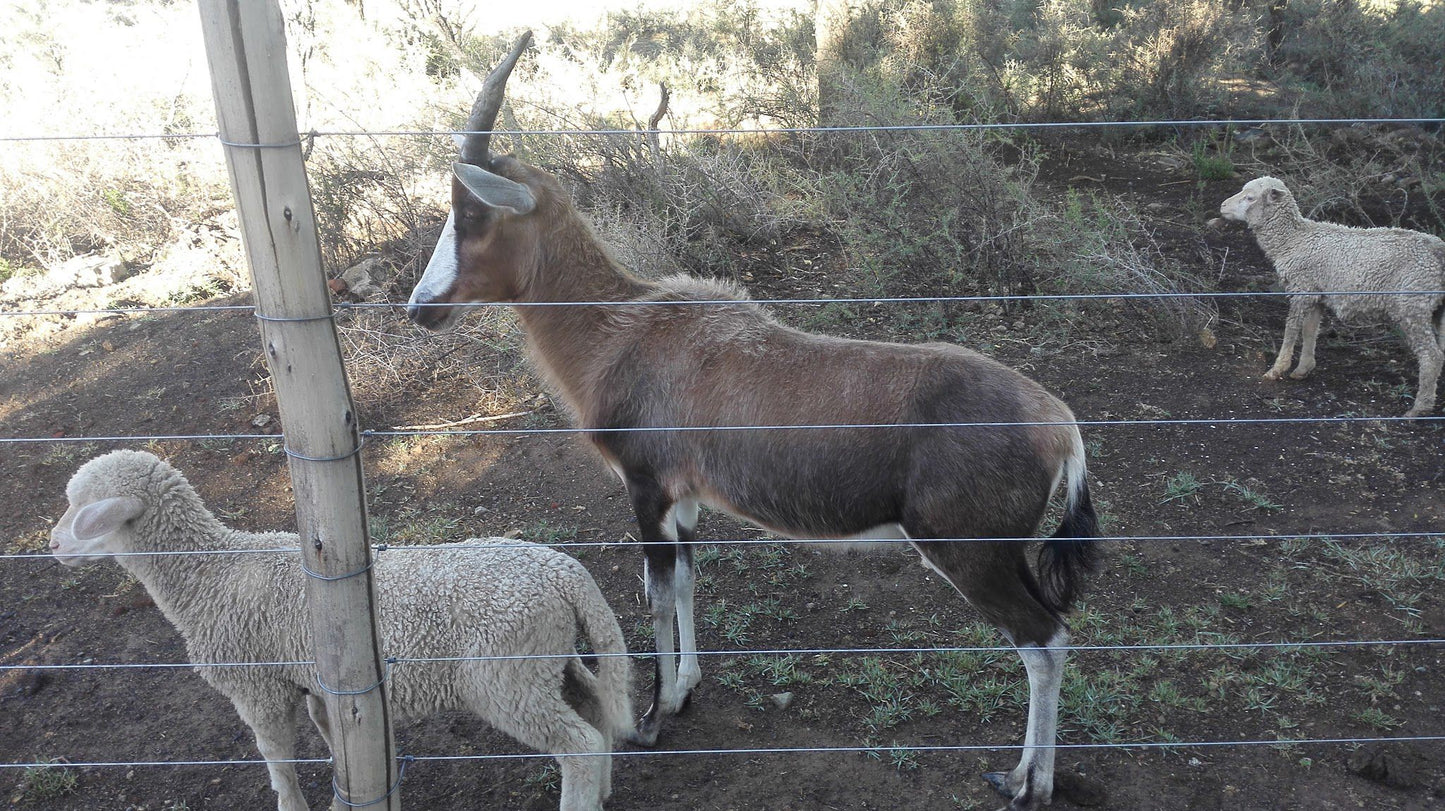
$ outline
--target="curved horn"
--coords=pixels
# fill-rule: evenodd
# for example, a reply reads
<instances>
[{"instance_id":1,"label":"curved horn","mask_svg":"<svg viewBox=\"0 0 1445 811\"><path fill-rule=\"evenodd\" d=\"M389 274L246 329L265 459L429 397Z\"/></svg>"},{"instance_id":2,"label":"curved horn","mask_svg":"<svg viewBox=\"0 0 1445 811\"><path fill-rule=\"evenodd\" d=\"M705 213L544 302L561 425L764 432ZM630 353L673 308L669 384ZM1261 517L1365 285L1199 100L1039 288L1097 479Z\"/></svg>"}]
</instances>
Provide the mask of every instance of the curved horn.
<instances>
[{"instance_id":1,"label":"curved horn","mask_svg":"<svg viewBox=\"0 0 1445 811\"><path fill-rule=\"evenodd\" d=\"M532 31L526 31L517 40L506 57L490 72L474 104L465 128L470 134L465 136L461 147L460 162L485 167L490 159L489 147L490 135L502 103L505 85L510 74L521 54L532 41Z\"/></svg>"}]
</instances>

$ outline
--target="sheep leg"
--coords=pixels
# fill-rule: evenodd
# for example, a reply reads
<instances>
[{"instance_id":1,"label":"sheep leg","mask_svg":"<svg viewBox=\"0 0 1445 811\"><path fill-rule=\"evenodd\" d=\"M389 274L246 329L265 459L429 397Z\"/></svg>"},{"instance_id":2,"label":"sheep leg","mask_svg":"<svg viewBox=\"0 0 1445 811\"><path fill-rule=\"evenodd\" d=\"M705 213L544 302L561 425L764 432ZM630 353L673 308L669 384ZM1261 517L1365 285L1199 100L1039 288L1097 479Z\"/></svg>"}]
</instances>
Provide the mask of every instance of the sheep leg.
<instances>
[{"instance_id":1,"label":"sheep leg","mask_svg":"<svg viewBox=\"0 0 1445 811\"><path fill-rule=\"evenodd\" d=\"M309 716L329 751L334 753L330 731L329 718L324 700L313 693L307 692L306 697L306 704Z\"/></svg>"},{"instance_id":2,"label":"sheep leg","mask_svg":"<svg viewBox=\"0 0 1445 811\"><path fill-rule=\"evenodd\" d=\"M242 720L252 729L261 756L266 760L271 786L278 796L278 811L308 811L309 807L299 785L294 763L297 702L294 698L289 697L279 706L253 706L233 698L233 702ZM267 704L275 705L273 694L264 697L273 701Z\"/></svg>"},{"instance_id":3,"label":"sheep leg","mask_svg":"<svg viewBox=\"0 0 1445 811\"><path fill-rule=\"evenodd\" d=\"M1264 379L1271 380L1277 380L1288 371L1296 342L1300 335L1304 313L1310 305L1310 301L1304 298L1292 297L1290 301L1289 310L1286 321L1285 331L1280 350L1272 367L1264 374Z\"/></svg>"},{"instance_id":4,"label":"sheep leg","mask_svg":"<svg viewBox=\"0 0 1445 811\"><path fill-rule=\"evenodd\" d=\"M1316 367L1315 350L1319 330L1324 312L1324 304L1316 303L1308 308L1304 313L1302 329L1302 345L1299 360L1290 376L1293 379L1303 379Z\"/></svg>"},{"instance_id":5,"label":"sheep leg","mask_svg":"<svg viewBox=\"0 0 1445 811\"><path fill-rule=\"evenodd\" d=\"M1406 339L1417 359L1418 367L1418 383L1414 404L1405 416L1410 417L1425 416L1433 411L1438 381L1445 363L1445 352L1431 322L1429 316L1400 323Z\"/></svg>"},{"instance_id":6,"label":"sheep leg","mask_svg":"<svg viewBox=\"0 0 1445 811\"><path fill-rule=\"evenodd\" d=\"M695 501L685 500L678 503L673 510L674 532L679 541L676 551L674 575L676 615L680 661L678 672L678 689L682 695L681 703L685 706L692 689L700 683L702 678L697 652L694 610L694 598L696 574L694 559L694 531L698 517L698 505Z\"/></svg>"},{"instance_id":7,"label":"sheep leg","mask_svg":"<svg viewBox=\"0 0 1445 811\"><path fill-rule=\"evenodd\" d=\"M555 756L561 775L560 811L601 811L606 789L610 790L610 747L606 736L578 713L566 700L558 686L564 678L562 670L565 666L554 659L481 667L475 672L476 684L489 686L468 702L472 710L498 730L535 749ZM498 696L487 696L498 684L512 692L501 707L493 703Z\"/></svg>"},{"instance_id":8,"label":"sheep leg","mask_svg":"<svg viewBox=\"0 0 1445 811\"><path fill-rule=\"evenodd\" d=\"M653 618L655 641L653 702L639 723L633 741L644 746L654 745L659 734L663 716L675 714L683 703L678 690L678 677L674 643L674 625L676 617L676 599L677 539L671 536L675 529L667 515L670 505L654 478L647 476L628 476L627 481L643 544L646 595Z\"/></svg>"}]
</instances>

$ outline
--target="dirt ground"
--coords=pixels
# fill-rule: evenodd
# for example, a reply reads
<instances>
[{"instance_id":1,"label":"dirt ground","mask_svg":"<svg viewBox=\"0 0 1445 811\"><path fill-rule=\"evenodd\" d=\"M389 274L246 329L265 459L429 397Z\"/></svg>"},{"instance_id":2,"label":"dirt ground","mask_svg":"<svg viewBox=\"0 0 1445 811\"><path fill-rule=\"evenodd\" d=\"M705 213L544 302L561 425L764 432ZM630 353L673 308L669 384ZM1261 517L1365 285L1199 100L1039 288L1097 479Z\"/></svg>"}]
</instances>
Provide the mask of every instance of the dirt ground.
<instances>
[{"instance_id":1,"label":"dirt ground","mask_svg":"<svg viewBox=\"0 0 1445 811\"><path fill-rule=\"evenodd\" d=\"M1092 483L1110 535L1167 538L1110 543L1075 624L1077 645L1218 641L1445 639L1445 549L1439 536L1282 542L1319 533L1445 533L1445 422L1087 427ZM1077 652L1062 721L1064 744L1175 742L1169 749L1090 745L1060 752L1059 770L1103 791L1058 797L1055 806L1115 809L1411 809L1445 807L1445 744L1433 743L1216 746L1198 742L1445 736L1445 647L1424 643L1295 651ZM946 687L936 655L844 653L770 660L744 655L709 656L690 707L665 728L658 752L633 751L616 760L612 809L967 809L999 806L979 773L1013 766L1016 751L894 751L889 746L1016 746L1024 730L1022 673L1013 654L979 657L960 688ZM1028 312L972 319L962 340L1011 364L1064 397L1082 420L1400 415L1414 389L1414 360L1381 329L1334 329L1321 340L1319 369L1306 381L1263 382L1284 319L1282 301L1224 302L1211 341L1145 342L1081 326L1064 337L1032 329ZM96 319L10 350L0 371L0 436L23 437L252 433L256 414L272 414L254 323L245 313L176 313ZM699 600L702 650L998 645L959 598L903 551L864 556L772 545L704 555ZM367 451L371 512L393 539L434 541L503 534L567 543L624 542L634 527L622 489L574 435L548 434L372 442ZM187 669L0 671L0 763L255 759L254 741L227 702ZM137 586L111 564L73 570L44 557L0 560L0 665L185 661L181 640ZM261 765L77 767L74 791L49 798L16 769L0 770L1 801L23 809L264 809L275 805ZM291 527L288 473L275 441L155 442L227 520L252 529ZM118 443L0 445L0 539L8 553L44 552L45 532L64 509L63 484L83 460ZM557 779L540 759L415 762L402 789L407 808L555 808ZM1218 202L1238 187L1227 180L1201 190L1179 185L1153 214L1168 249L1208 267L1220 290L1267 289L1269 268L1245 232L1203 228L1190 197ZM479 394L454 376L421 383L357 382L362 425L376 429L457 419L475 412ZM575 546L618 613L634 650L650 649L637 553L618 546ZM419 756L524 753L471 718L449 715L399 727L399 752ZM1058 177L1113 182L1115 192L1159 187L1160 177L1100 157L1052 168ZM669 750L864 746L874 753L664 755ZM546 400L504 427L562 427L566 422ZM759 537L720 516L704 515L701 538ZM301 768L313 807L324 807L329 773L323 764ZM756 297L788 295L791 282L753 272ZM303 730L302 756L324 756L318 736ZM1271 540L1168 540L1172 536L1253 535ZM638 706L645 707L650 667L638 666ZM992 705L966 690L998 684Z\"/></svg>"}]
</instances>

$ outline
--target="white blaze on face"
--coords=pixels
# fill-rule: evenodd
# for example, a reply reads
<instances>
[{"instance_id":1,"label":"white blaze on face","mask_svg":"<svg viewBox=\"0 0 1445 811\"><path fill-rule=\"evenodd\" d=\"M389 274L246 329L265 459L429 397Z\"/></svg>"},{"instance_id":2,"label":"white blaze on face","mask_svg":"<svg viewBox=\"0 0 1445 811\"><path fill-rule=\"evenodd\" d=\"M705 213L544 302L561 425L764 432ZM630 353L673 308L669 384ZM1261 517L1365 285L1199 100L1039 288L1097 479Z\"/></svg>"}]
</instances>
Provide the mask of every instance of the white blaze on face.
<instances>
[{"instance_id":1,"label":"white blaze on face","mask_svg":"<svg viewBox=\"0 0 1445 811\"><path fill-rule=\"evenodd\" d=\"M434 251L424 272L414 289L408 302L409 306L437 302L448 293L455 283L457 277L456 236L453 212L449 215ZM408 314L415 314L413 309Z\"/></svg>"}]
</instances>

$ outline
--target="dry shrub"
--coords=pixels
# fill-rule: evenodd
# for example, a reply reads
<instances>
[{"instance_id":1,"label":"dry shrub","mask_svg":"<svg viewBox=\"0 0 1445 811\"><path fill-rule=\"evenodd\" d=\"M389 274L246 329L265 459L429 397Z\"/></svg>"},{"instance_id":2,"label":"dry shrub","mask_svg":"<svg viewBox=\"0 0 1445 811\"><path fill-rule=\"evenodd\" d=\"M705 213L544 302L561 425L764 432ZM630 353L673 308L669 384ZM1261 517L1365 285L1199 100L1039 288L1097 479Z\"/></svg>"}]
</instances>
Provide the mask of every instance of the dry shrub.
<instances>
[{"instance_id":1,"label":"dry shrub","mask_svg":"<svg viewBox=\"0 0 1445 811\"><path fill-rule=\"evenodd\" d=\"M455 152L450 139L415 136L385 138L344 136L320 138L306 165L320 232L324 265L334 273L352 265L366 254L386 246L419 246L436 223L437 213L449 200L449 189L437 164L442 141L449 156Z\"/></svg>"},{"instance_id":2,"label":"dry shrub","mask_svg":"<svg viewBox=\"0 0 1445 811\"><path fill-rule=\"evenodd\" d=\"M1326 131L1298 126L1288 127L1257 164L1255 173L1280 175L1295 193L1305 216L1363 226L1396 226L1445 235L1445 142L1438 136L1416 128L1382 125L1341 128Z\"/></svg>"},{"instance_id":3,"label":"dry shrub","mask_svg":"<svg viewBox=\"0 0 1445 811\"><path fill-rule=\"evenodd\" d=\"M369 307L344 310L336 320L353 393L360 403L398 405L397 394L403 391L422 392L443 384L472 397L471 413L496 414L517 410L524 401L533 397L541 385L526 363L521 330L513 314L501 307L477 307L463 317L455 328L445 333L430 333L410 323L398 309ZM461 419L469 414L437 415L446 419Z\"/></svg>"},{"instance_id":4,"label":"dry shrub","mask_svg":"<svg viewBox=\"0 0 1445 811\"><path fill-rule=\"evenodd\" d=\"M1117 112L1144 115L1191 115L1207 109L1216 97L1213 82L1233 65L1235 43L1253 38L1253 27L1230 12L1230 6L1220 0L1161 0L1127 11L1111 45L1122 57L1109 77L1131 91L1124 99L1114 95L1111 106Z\"/></svg>"},{"instance_id":5,"label":"dry shrub","mask_svg":"<svg viewBox=\"0 0 1445 811\"><path fill-rule=\"evenodd\" d=\"M1281 43L1276 56L1279 80L1289 83L1303 112L1308 116L1415 117L1440 117L1445 114L1445 73L1439 66L1445 35L1445 5L1404 0L1397 2L1357 2L1353 0L1295 0L1286 5L1280 20Z\"/></svg>"},{"instance_id":6,"label":"dry shrub","mask_svg":"<svg viewBox=\"0 0 1445 811\"><path fill-rule=\"evenodd\" d=\"M1163 255L1140 217L1124 202L1110 198L1069 198L1062 207L1044 203L1035 184L1040 158L1030 141L1011 142L999 134L974 131L869 132L854 137L852 150L824 181L825 206L843 245L854 288L885 296L1180 293L1203 288L1202 282ZM856 118L910 124L952 124L952 112L937 95L914 96L883 81L867 86L860 81L850 88ZM1195 331L1213 317L1213 308L1196 298L1134 298L1121 307L1134 315L1127 327L1170 336ZM1047 304L1054 312L1113 312L1113 304L1062 307Z\"/></svg>"}]
</instances>

